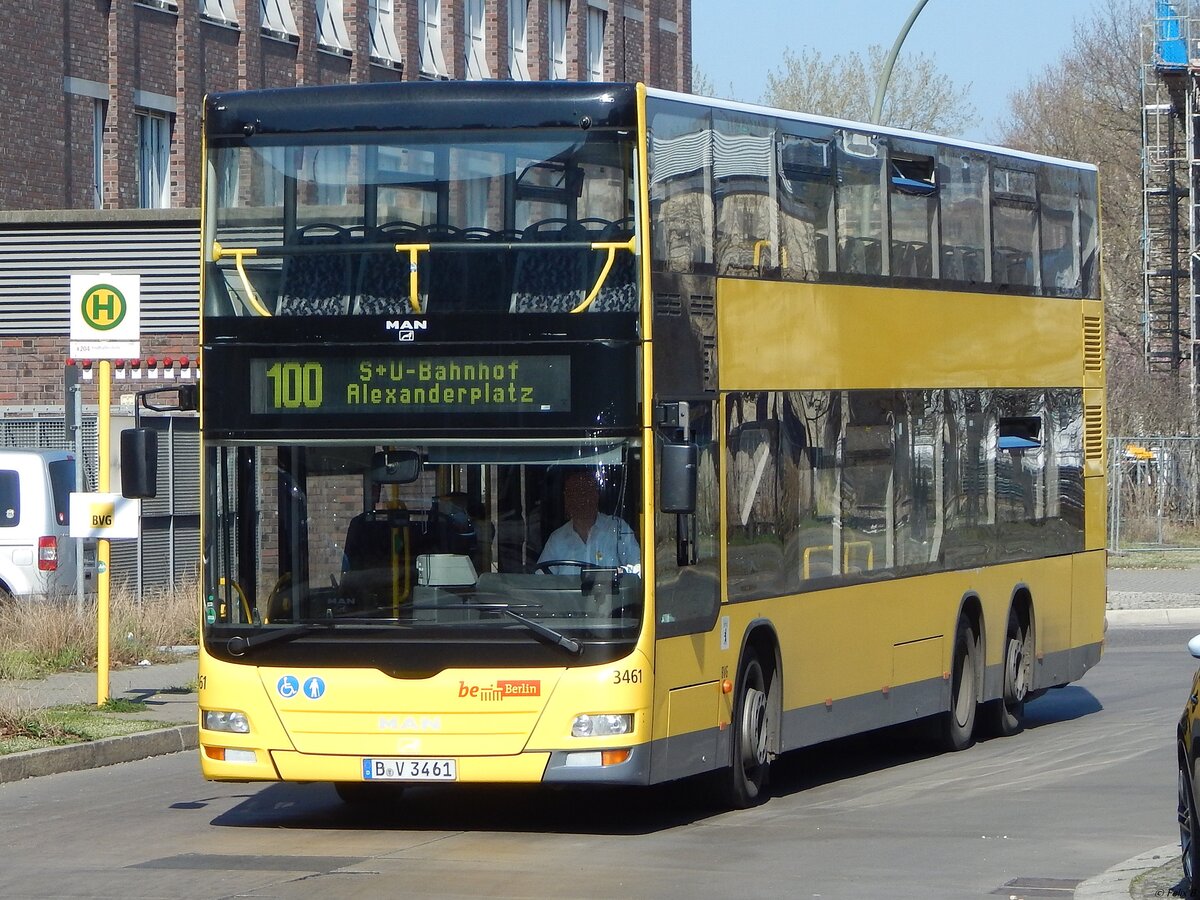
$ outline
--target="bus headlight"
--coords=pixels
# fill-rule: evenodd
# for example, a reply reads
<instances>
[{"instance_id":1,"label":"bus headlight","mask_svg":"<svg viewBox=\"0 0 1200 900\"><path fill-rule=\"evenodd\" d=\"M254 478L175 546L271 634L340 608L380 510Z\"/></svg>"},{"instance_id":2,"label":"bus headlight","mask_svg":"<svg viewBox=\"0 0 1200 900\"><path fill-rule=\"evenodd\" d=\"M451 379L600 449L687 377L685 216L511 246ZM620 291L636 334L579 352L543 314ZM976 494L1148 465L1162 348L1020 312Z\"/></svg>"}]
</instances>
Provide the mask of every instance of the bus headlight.
<instances>
[{"instance_id":1,"label":"bus headlight","mask_svg":"<svg viewBox=\"0 0 1200 900\"><path fill-rule=\"evenodd\" d=\"M577 738L624 735L628 734L632 731L633 721L633 714L581 714L574 718L571 729L572 736Z\"/></svg>"},{"instance_id":2,"label":"bus headlight","mask_svg":"<svg viewBox=\"0 0 1200 900\"><path fill-rule=\"evenodd\" d=\"M231 733L246 734L250 732L250 728L247 716L243 712L206 710L203 713L203 727L207 730Z\"/></svg>"}]
</instances>

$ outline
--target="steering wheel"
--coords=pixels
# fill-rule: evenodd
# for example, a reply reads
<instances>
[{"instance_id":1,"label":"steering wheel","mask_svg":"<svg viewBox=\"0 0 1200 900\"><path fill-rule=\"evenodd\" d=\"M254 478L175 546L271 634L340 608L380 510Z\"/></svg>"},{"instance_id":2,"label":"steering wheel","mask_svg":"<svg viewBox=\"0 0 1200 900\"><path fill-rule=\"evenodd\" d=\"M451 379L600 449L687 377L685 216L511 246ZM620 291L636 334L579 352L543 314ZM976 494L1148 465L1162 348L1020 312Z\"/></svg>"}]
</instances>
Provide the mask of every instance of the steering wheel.
<instances>
[{"instance_id":1,"label":"steering wheel","mask_svg":"<svg viewBox=\"0 0 1200 900\"><path fill-rule=\"evenodd\" d=\"M574 566L582 570L594 564L575 560L567 560L548 560L540 562L535 565L535 572L542 572L546 574L551 574L550 567L563 566Z\"/></svg>"}]
</instances>

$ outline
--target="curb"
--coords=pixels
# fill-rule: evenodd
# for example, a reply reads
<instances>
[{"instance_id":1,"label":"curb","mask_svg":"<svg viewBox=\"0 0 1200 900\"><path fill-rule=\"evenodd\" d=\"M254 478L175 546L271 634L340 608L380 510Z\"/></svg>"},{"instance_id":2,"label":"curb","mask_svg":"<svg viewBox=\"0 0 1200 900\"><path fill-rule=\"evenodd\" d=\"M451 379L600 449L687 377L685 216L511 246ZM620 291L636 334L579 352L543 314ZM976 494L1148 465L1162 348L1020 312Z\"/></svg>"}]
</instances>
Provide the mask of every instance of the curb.
<instances>
[{"instance_id":1,"label":"curb","mask_svg":"<svg viewBox=\"0 0 1200 900\"><path fill-rule=\"evenodd\" d=\"M1131 883L1137 876L1179 856L1179 844L1175 843L1162 846L1153 850L1145 852L1112 867L1099 875L1086 880L1076 887L1073 897L1078 900L1129 900Z\"/></svg>"},{"instance_id":2,"label":"curb","mask_svg":"<svg viewBox=\"0 0 1200 900\"><path fill-rule=\"evenodd\" d=\"M1200 607L1180 608L1130 609L1107 609L1106 615L1109 626L1200 626Z\"/></svg>"},{"instance_id":3,"label":"curb","mask_svg":"<svg viewBox=\"0 0 1200 900\"><path fill-rule=\"evenodd\" d=\"M100 767L183 751L196 749L198 745L198 725L183 725L57 747L36 749L0 756L0 783L15 782L26 778Z\"/></svg>"}]
</instances>

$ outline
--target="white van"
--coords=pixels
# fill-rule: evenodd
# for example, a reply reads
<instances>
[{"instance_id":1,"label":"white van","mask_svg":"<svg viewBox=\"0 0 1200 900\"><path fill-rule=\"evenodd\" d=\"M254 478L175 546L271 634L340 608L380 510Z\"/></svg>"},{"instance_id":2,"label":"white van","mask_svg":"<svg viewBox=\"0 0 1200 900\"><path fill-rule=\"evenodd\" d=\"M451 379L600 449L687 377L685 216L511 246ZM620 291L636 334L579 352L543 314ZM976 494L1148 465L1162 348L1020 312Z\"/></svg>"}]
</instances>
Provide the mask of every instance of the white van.
<instances>
[{"instance_id":1,"label":"white van","mask_svg":"<svg viewBox=\"0 0 1200 900\"><path fill-rule=\"evenodd\" d=\"M75 489L75 455L69 451L38 449L0 449L0 601L11 598L55 594L69 595L75 592L77 540L69 537L69 495Z\"/></svg>"}]
</instances>

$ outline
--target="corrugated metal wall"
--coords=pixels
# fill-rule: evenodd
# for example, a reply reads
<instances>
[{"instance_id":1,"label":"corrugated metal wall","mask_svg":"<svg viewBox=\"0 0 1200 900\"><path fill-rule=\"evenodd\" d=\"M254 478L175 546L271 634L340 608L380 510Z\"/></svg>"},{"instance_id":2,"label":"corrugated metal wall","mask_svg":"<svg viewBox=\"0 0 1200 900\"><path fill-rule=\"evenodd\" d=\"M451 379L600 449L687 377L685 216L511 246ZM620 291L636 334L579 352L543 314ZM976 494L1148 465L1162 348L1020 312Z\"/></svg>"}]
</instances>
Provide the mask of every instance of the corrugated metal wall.
<instances>
[{"instance_id":1,"label":"corrugated metal wall","mask_svg":"<svg viewBox=\"0 0 1200 900\"><path fill-rule=\"evenodd\" d=\"M180 210L167 217L126 210L121 218L63 214L81 218L52 223L0 221L0 336L68 334L69 328L69 285L71 273L91 271L141 273L142 332L149 333L196 333L198 329L199 267L199 223L194 211Z\"/></svg>"}]
</instances>

